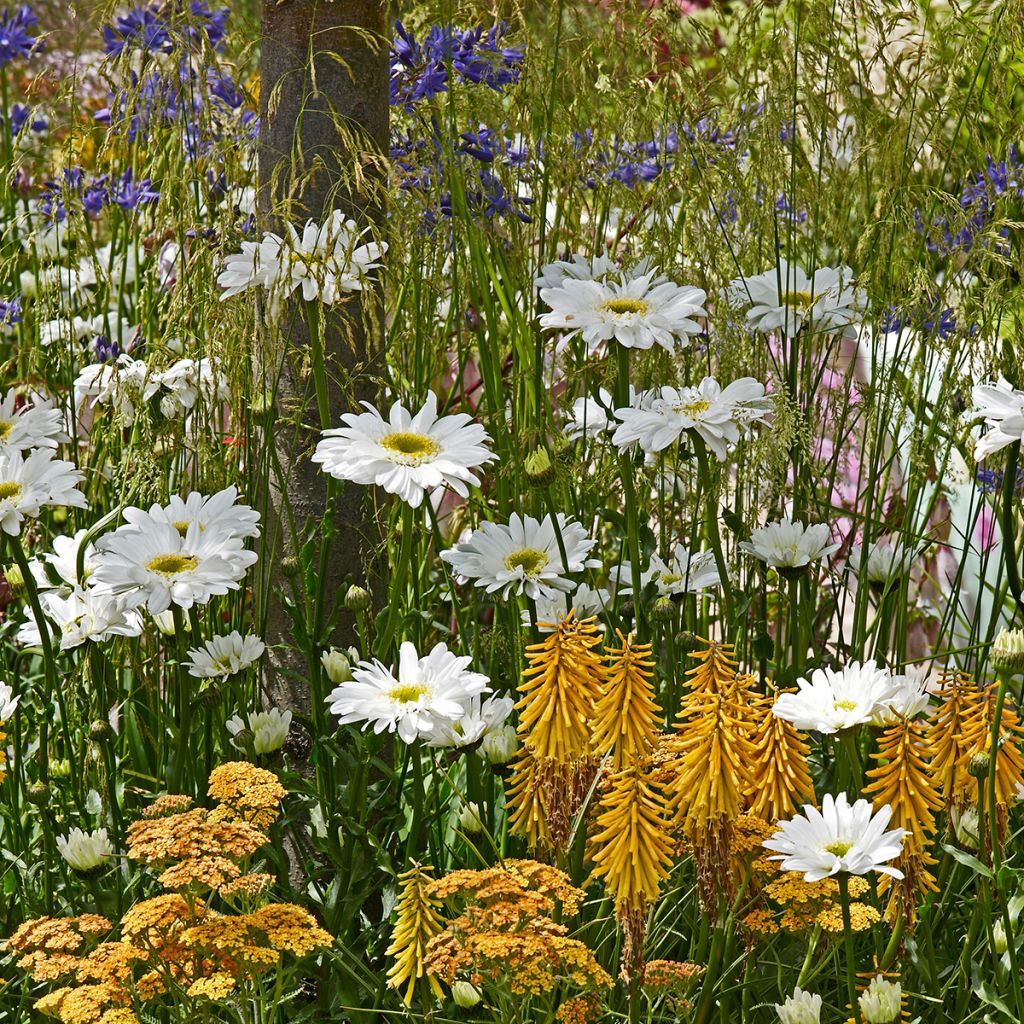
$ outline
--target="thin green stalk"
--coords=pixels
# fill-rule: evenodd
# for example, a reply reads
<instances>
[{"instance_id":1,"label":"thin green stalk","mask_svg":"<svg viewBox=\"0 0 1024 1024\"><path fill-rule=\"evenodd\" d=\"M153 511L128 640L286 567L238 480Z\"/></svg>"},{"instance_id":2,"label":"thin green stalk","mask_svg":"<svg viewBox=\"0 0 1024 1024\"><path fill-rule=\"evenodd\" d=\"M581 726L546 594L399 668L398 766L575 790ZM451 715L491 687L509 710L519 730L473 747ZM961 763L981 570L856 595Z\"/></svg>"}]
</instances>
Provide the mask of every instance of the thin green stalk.
<instances>
[{"instance_id":1,"label":"thin green stalk","mask_svg":"<svg viewBox=\"0 0 1024 1024\"><path fill-rule=\"evenodd\" d=\"M841 872L836 876L840 892L845 949L847 994L851 1012L856 1020L860 1017L857 1005L856 976L856 965L854 941L854 935L851 922L848 876L845 872Z\"/></svg>"}]
</instances>

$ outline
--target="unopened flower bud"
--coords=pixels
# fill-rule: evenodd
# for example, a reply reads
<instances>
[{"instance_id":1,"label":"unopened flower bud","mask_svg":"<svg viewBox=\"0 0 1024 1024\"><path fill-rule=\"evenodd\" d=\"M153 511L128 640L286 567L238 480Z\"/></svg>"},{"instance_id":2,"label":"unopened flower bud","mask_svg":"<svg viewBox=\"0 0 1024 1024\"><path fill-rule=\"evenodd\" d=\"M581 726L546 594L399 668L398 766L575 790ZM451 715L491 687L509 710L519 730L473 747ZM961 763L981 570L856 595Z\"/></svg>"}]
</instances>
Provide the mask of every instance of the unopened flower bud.
<instances>
[{"instance_id":1,"label":"unopened flower bud","mask_svg":"<svg viewBox=\"0 0 1024 1024\"><path fill-rule=\"evenodd\" d=\"M471 834L480 833L483 829L483 823L480 816L479 806L473 800L462 804L458 816L458 823L461 830L466 833Z\"/></svg>"},{"instance_id":2,"label":"unopened flower bud","mask_svg":"<svg viewBox=\"0 0 1024 1024\"><path fill-rule=\"evenodd\" d=\"M676 617L677 608L675 602L669 597L665 596L661 596L654 601L651 611L651 617L656 621L664 622L671 621Z\"/></svg>"},{"instance_id":3,"label":"unopened flower bud","mask_svg":"<svg viewBox=\"0 0 1024 1024\"><path fill-rule=\"evenodd\" d=\"M489 730L483 738L478 749L479 755L492 765L506 764L514 757L518 748L518 740L515 728L509 724L505 724L497 728Z\"/></svg>"},{"instance_id":4,"label":"unopened flower bud","mask_svg":"<svg viewBox=\"0 0 1024 1024\"><path fill-rule=\"evenodd\" d=\"M456 981L452 987L452 997L457 1006L464 1009L469 1009L474 1007L480 1003L482 998L480 993L470 982L464 981Z\"/></svg>"},{"instance_id":5,"label":"unopened flower bud","mask_svg":"<svg viewBox=\"0 0 1024 1024\"><path fill-rule=\"evenodd\" d=\"M700 642L696 635L690 631L683 631L676 636L676 643L682 653L689 653L696 650L700 646Z\"/></svg>"},{"instance_id":6,"label":"unopened flower bud","mask_svg":"<svg viewBox=\"0 0 1024 1024\"><path fill-rule=\"evenodd\" d=\"M1000 956L1006 952L1008 947L1008 941L1006 932L1002 921L997 921L993 924L992 935L993 949L996 955Z\"/></svg>"},{"instance_id":7,"label":"unopened flower bud","mask_svg":"<svg viewBox=\"0 0 1024 1024\"><path fill-rule=\"evenodd\" d=\"M866 990L857 1001L864 1020L870 1024L892 1024L900 1018L902 1010L902 990L899 982L890 982L879 975L871 981Z\"/></svg>"},{"instance_id":8,"label":"unopened flower bud","mask_svg":"<svg viewBox=\"0 0 1024 1024\"><path fill-rule=\"evenodd\" d=\"M556 475L556 469L545 448L538 448L528 454L524 462L524 469L528 480L536 486L545 486L552 482Z\"/></svg>"},{"instance_id":9,"label":"unopened flower bud","mask_svg":"<svg viewBox=\"0 0 1024 1024\"><path fill-rule=\"evenodd\" d=\"M371 607L372 599L372 595L367 589L353 584L348 589L345 595L344 601L344 605L347 610L353 612L362 612L367 610Z\"/></svg>"},{"instance_id":10,"label":"unopened flower bud","mask_svg":"<svg viewBox=\"0 0 1024 1024\"><path fill-rule=\"evenodd\" d=\"M301 565L298 559L293 556L286 556L279 560L279 566L282 573L286 578L292 579L299 575L301 571Z\"/></svg>"},{"instance_id":11,"label":"unopened flower bud","mask_svg":"<svg viewBox=\"0 0 1024 1024\"><path fill-rule=\"evenodd\" d=\"M990 762L989 755L982 753L977 753L970 758L968 764L968 774L972 777L978 779L988 778Z\"/></svg>"},{"instance_id":12,"label":"unopened flower bud","mask_svg":"<svg viewBox=\"0 0 1024 1024\"><path fill-rule=\"evenodd\" d=\"M352 680L352 660L347 653L336 648L332 648L321 654L321 663L331 683L336 685Z\"/></svg>"},{"instance_id":13,"label":"unopened flower bud","mask_svg":"<svg viewBox=\"0 0 1024 1024\"><path fill-rule=\"evenodd\" d=\"M50 800L50 787L45 783L39 782L33 784L28 788L27 797L29 802L37 806L45 805Z\"/></svg>"},{"instance_id":14,"label":"unopened flower bud","mask_svg":"<svg viewBox=\"0 0 1024 1024\"><path fill-rule=\"evenodd\" d=\"M99 829L92 833L88 833L79 828L73 828L67 836L58 837L56 842L58 850L63 858L74 871L86 874L91 873L101 868L114 852L105 829Z\"/></svg>"},{"instance_id":15,"label":"unopened flower bud","mask_svg":"<svg viewBox=\"0 0 1024 1024\"><path fill-rule=\"evenodd\" d=\"M998 671L1017 673L1024 669L1024 630L1009 630L1003 629L994 640L991 650L992 663L994 668Z\"/></svg>"},{"instance_id":16,"label":"unopened flower bud","mask_svg":"<svg viewBox=\"0 0 1024 1024\"><path fill-rule=\"evenodd\" d=\"M69 759L59 759L51 762L50 767L51 775L57 778L68 778L71 773L71 767Z\"/></svg>"},{"instance_id":17,"label":"unopened flower bud","mask_svg":"<svg viewBox=\"0 0 1024 1024\"><path fill-rule=\"evenodd\" d=\"M51 520L54 525L60 526L67 522L68 516L68 511L66 506L56 506L51 509Z\"/></svg>"},{"instance_id":18,"label":"unopened flower bud","mask_svg":"<svg viewBox=\"0 0 1024 1024\"><path fill-rule=\"evenodd\" d=\"M113 734L113 729L108 721L101 719L97 719L90 724L90 735L93 740L99 741L103 741L110 738Z\"/></svg>"},{"instance_id":19,"label":"unopened flower bud","mask_svg":"<svg viewBox=\"0 0 1024 1024\"><path fill-rule=\"evenodd\" d=\"M25 583L24 576L20 567L14 563L4 568L4 577L10 590L11 594L15 599L19 599L23 597L25 593Z\"/></svg>"}]
</instances>

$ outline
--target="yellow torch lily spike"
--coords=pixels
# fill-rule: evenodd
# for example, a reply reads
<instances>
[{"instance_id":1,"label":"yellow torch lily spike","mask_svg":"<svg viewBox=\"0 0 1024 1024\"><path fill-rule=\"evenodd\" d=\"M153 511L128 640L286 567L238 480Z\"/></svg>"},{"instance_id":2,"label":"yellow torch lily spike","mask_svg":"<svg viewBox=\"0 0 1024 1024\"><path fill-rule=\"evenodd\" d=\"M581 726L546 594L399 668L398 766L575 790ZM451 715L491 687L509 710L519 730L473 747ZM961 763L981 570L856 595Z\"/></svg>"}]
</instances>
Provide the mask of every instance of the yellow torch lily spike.
<instances>
[{"instance_id":1,"label":"yellow torch lily spike","mask_svg":"<svg viewBox=\"0 0 1024 1024\"><path fill-rule=\"evenodd\" d=\"M429 895L429 885L433 880L430 866L417 865L398 877L403 889L398 903L398 917L387 954L395 960L387 975L388 984L394 988L406 988L403 998L406 1005L411 1005L417 980L425 977L436 998L443 998L443 990L437 978L425 970L424 957L428 941L442 931L442 922L437 910L441 903Z\"/></svg>"}]
</instances>

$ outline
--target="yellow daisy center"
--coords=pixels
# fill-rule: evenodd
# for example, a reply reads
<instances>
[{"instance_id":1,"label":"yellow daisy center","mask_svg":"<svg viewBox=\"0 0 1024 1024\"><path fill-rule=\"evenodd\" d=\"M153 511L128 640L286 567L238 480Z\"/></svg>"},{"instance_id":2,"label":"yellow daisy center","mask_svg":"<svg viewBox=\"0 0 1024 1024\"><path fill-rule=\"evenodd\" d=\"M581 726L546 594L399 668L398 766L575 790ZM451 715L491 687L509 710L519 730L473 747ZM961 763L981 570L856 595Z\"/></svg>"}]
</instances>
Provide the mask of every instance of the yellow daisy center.
<instances>
[{"instance_id":1,"label":"yellow daisy center","mask_svg":"<svg viewBox=\"0 0 1024 1024\"><path fill-rule=\"evenodd\" d=\"M430 436L408 432L395 432L386 435L379 440L380 446L392 454L392 460L402 465L417 466L436 457L441 451L441 446Z\"/></svg>"},{"instance_id":2,"label":"yellow daisy center","mask_svg":"<svg viewBox=\"0 0 1024 1024\"><path fill-rule=\"evenodd\" d=\"M11 432L14 425L12 421L0 421L0 440L6 439Z\"/></svg>"},{"instance_id":3,"label":"yellow daisy center","mask_svg":"<svg viewBox=\"0 0 1024 1024\"><path fill-rule=\"evenodd\" d=\"M825 851L830 853L838 857L843 857L851 850L854 844L850 842L842 840L837 840L825 846Z\"/></svg>"},{"instance_id":4,"label":"yellow daisy center","mask_svg":"<svg viewBox=\"0 0 1024 1024\"><path fill-rule=\"evenodd\" d=\"M396 686L389 691L387 695L392 701L399 703L416 703L420 697L427 696L429 692L428 688L421 684L408 684Z\"/></svg>"},{"instance_id":5,"label":"yellow daisy center","mask_svg":"<svg viewBox=\"0 0 1024 1024\"><path fill-rule=\"evenodd\" d=\"M856 702L849 700L840 700L833 703L834 710L851 711L855 710L857 706Z\"/></svg>"},{"instance_id":6,"label":"yellow daisy center","mask_svg":"<svg viewBox=\"0 0 1024 1024\"><path fill-rule=\"evenodd\" d=\"M528 577L536 576L548 563L548 557L546 553L535 549L526 548L509 554L504 560L505 567L511 571L520 570Z\"/></svg>"},{"instance_id":7,"label":"yellow daisy center","mask_svg":"<svg viewBox=\"0 0 1024 1024\"><path fill-rule=\"evenodd\" d=\"M166 576L172 576L195 569L199 563L197 557L181 554L166 554L160 555L148 562L146 567L150 570Z\"/></svg>"},{"instance_id":8,"label":"yellow daisy center","mask_svg":"<svg viewBox=\"0 0 1024 1024\"><path fill-rule=\"evenodd\" d=\"M640 299L624 297L619 297L606 300L601 303L600 309L613 315L620 316L633 314L641 316L646 315L649 309L649 304Z\"/></svg>"},{"instance_id":9,"label":"yellow daisy center","mask_svg":"<svg viewBox=\"0 0 1024 1024\"><path fill-rule=\"evenodd\" d=\"M186 521L177 521L172 524L181 537L185 537L187 533L190 524Z\"/></svg>"},{"instance_id":10,"label":"yellow daisy center","mask_svg":"<svg viewBox=\"0 0 1024 1024\"><path fill-rule=\"evenodd\" d=\"M0 500L6 500L13 499L19 496L22 490L21 485L16 482L10 481L0 482Z\"/></svg>"},{"instance_id":11,"label":"yellow daisy center","mask_svg":"<svg viewBox=\"0 0 1024 1024\"><path fill-rule=\"evenodd\" d=\"M817 298L813 293L804 291L791 291L785 293L783 297L783 304L792 307L806 310L813 306Z\"/></svg>"},{"instance_id":12,"label":"yellow daisy center","mask_svg":"<svg viewBox=\"0 0 1024 1024\"><path fill-rule=\"evenodd\" d=\"M664 573L659 578L661 585L673 585L680 582L683 578L681 574Z\"/></svg>"},{"instance_id":13,"label":"yellow daisy center","mask_svg":"<svg viewBox=\"0 0 1024 1024\"><path fill-rule=\"evenodd\" d=\"M695 419L702 413L706 411L711 405L710 401L701 399L677 407L677 411Z\"/></svg>"}]
</instances>

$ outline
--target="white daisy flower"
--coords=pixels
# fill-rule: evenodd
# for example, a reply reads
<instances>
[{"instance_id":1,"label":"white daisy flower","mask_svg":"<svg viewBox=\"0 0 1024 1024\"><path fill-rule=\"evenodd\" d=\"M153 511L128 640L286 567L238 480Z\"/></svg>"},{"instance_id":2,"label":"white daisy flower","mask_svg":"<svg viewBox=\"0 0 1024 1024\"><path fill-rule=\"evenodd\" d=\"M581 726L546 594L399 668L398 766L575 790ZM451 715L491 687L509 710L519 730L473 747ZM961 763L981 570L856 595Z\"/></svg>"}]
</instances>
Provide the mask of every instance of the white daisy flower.
<instances>
[{"instance_id":1,"label":"white daisy flower","mask_svg":"<svg viewBox=\"0 0 1024 1024\"><path fill-rule=\"evenodd\" d=\"M534 283L539 292L545 289L561 287L567 280L602 281L610 275L620 272L619 264L607 255L599 254L589 259L581 254L575 254L568 260L558 260L542 266Z\"/></svg>"},{"instance_id":2,"label":"white daisy flower","mask_svg":"<svg viewBox=\"0 0 1024 1024\"><path fill-rule=\"evenodd\" d=\"M426 743L432 747L455 748L469 746L483 740L490 734L501 729L513 710L515 703L514 698L493 696L484 699L477 695L462 701L463 715L453 722L438 719L435 724L435 730Z\"/></svg>"},{"instance_id":3,"label":"white daisy flower","mask_svg":"<svg viewBox=\"0 0 1024 1024\"><path fill-rule=\"evenodd\" d=\"M972 390L973 408L964 417L969 421L982 420L987 428L986 432L978 439L975 448L975 460L982 461L995 452L1024 439L1024 391L1013 388L1006 379L1001 378L995 382L984 383L974 386Z\"/></svg>"},{"instance_id":4,"label":"white daisy flower","mask_svg":"<svg viewBox=\"0 0 1024 1024\"><path fill-rule=\"evenodd\" d=\"M20 697L15 695L11 686L5 682L0 682L0 723L8 722L13 716L19 703Z\"/></svg>"},{"instance_id":5,"label":"white daisy flower","mask_svg":"<svg viewBox=\"0 0 1024 1024\"><path fill-rule=\"evenodd\" d=\"M247 568L257 560L256 553L242 549L241 541L218 530L201 531L196 525L190 525L184 536L171 524L136 509L132 522L101 538L96 545L95 568L89 583L99 592L124 595L130 607L145 606L154 616L169 609L172 604L186 609L238 588Z\"/></svg>"},{"instance_id":6,"label":"white daisy flower","mask_svg":"<svg viewBox=\"0 0 1024 1024\"><path fill-rule=\"evenodd\" d=\"M703 290L688 286L682 287L656 275L654 270L631 278L624 276L617 282L566 278L558 288L542 288L540 296L551 309L538 318L542 328L563 332L558 345L560 351L575 334L580 334L592 354L605 352L608 341L616 341L626 348L649 349L658 344L671 353L679 344L688 345L690 337L701 333L703 329L693 317L707 315L704 306L706 295Z\"/></svg>"},{"instance_id":7,"label":"white daisy flower","mask_svg":"<svg viewBox=\"0 0 1024 1024\"><path fill-rule=\"evenodd\" d=\"M865 566L863 563L863 554L862 545L856 544L852 545L847 560L847 564L853 573L859 575L864 570L868 582L884 584L907 574L912 566L915 556L915 552L898 541L890 538L881 538L869 546Z\"/></svg>"},{"instance_id":8,"label":"white daisy flower","mask_svg":"<svg viewBox=\"0 0 1024 1024\"><path fill-rule=\"evenodd\" d=\"M268 754L280 749L286 742L293 716L290 710L282 711L275 706L265 711L249 712L244 719L236 715L227 720L226 727L233 738L231 743L240 749L244 749L245 744L234 740L244 732L248 732L252 737L254 751L257 755Z\"/></svg>"},{"instance_id":9,"label":"white daisy flower","mask_svg":"<svg viewBox=\"0 0 1024 1024\"><path fill-rule=\"evenodd\" d=\"M147 364L123 353L116 361L91 364L83 368L74 382L75 405L78 409L86 399L92 399L97 406L110 406L117 421L123 425L130 426L146 405L159 391L159 385L154 375L150 374Z\"/></svg>"},{"instance_id":10,"label":"white daisy flower","mask_svg":"<svg viewBox=\"0 0 1024 1024\"><path fill-rule=\"evenodd\" d=\"M59 444L70 439L64 430L64 413L45 398L37 398L31 403L18 404L20 396L12 389L0 398L0 452L11 450L20 452L35 448L56 449Z\"/></svg>"},{"instance_id":11,"label":"white daisy flower","mask_svg":"<svg viewBox=\"0 0 1024 1024\"><path fill-rule=\"evenodd\" d=\"M892 1024L902 1018L902 988L899 982L888 981L878 974L869 984L867 988L858 998L858 1004L862 1016L867 1024Z\"/></svg>"},{"instance_id":12,"label":"white daisy flower","mask_svg":"<svg viewBox=\"0 0 1024 1024\"><path fill-rule=\"evenodd\" d=\"M138 613L128 608L122 598L88 589L83 590L77 588L67 593L56 591L40 593L40 604L45 614L56 626L61 651L71 650L87 642L103 642L115 636L139 636L143 630L143 623ZM18 632L18 642L31 646L42 644L38 624L31 617L21 625Z\"/></svg>"},{"instance_id":13,"label":"white daisy flower","mask_svg":"<svg viewBox=\"0 0 1024 1024\"><path fill-rule=\"evenodd\" d=\"M850 662L840 673L828 668L813 670L810 680L798 679L798 692L779 694L772 709L775 715L790 722L799 730L832 734L867 722L898 697L899 686L891 675L872 661L862 663Z\"/></svg>"},{"instance_id":14,"label":"white daisy flower","mask_svg":"<svg viewBox=\"0 0 1024 1024\"><path fill-rule=\"evenodd\" d=\"M60 590L83 588L92 570L95 547L93 543L87 543L83 553L82 546L89 531L83 528L77 531L73 536L59 535L54 537L51 543L52 551L43 555L44 562L51 567L62 583ZM52 585L44 574L41 580L37 573L37 581L43 589L50 589ZM79 558L80 552L82 557L82 574L79 578Z\"/></svg>"},{"instance_id":15,"label":"white daisy flower","mask_svg":"<svg viewBox=\"0 0 1024 1024\"><path fill-rule=\"evenodd\" d=\"M822 996L802 990L797 985L792 995L787 997L783 1004L775 1004L775 1009L779 1019L779 1024L820 1024L820 1016L822 1005Z\"/></svg>"},{"instance_id":16,"label":"white daisy flower","mask_svg":"<svg viewBox=\"0 0 1024 1024\"><path fill-rule=\"evenodd\" d=\"M486 521L465 541L441 554L441 558L450 564L461 582L471 580L488 593L500 592L505 599L513 592L535 600L544 597L553 598L560 592L570 592L575 584L565 577L589 567L600 567L600 562L585 558L596 542L587 536L582 526L559 513L555 521L549 514L541 520L513 513L507 526ZM565 551L566 564L563 562L556 532L556 522Z\"/></svg>"},{"instance_id":17,"label":"white daisy flower","mask_svg":"<svg viewBox=\"0 0 1024 1024\"><path fill-rule=\"evenodd\" d=\"M575 399L571 411L567 416L563 430L566 437L571 440L583 438L596 438L608 432L616 425L613 414L613 398L607 390L600 387L597 398L586 396Z\"/></svg>"},{"instance_id":18,"label":"white daisy flower","mask_svg":"<svg viewBox=\"0 0 1024 1024\"><path fill-rule=\"evenodd\" d=\"M37 517L42 507L69 506L83 508L88 507L85 497L77 488L85 476L70 462L55 459L51 449L36 449L24 458L19 451L12 449L0 450L0 528L9 535L17 536L26 517Z\"/></svg>"},{"instance_id":19,"label":"white daisy flower","mask_svg":"<svg viewBox=\"0 0 1024 1024\"><path fill-rule=\"evenodd\" d=\"M72 869L84 873L91 872L101 867L115 852L105 829L101 828L91 833L84 832L81 828L72 828L67 836L57 837L56 843L59 853Z\"/></svg>"},{"instance_id":20,"label":"white daisy flower","mask_svg":"<svg viewBox=\"0 0 1024 1024\"><path fill-rule=\"evenodd\" d=\"M874 871L902 879L903 873L887 864L900 855L906 830L899 828L886 832L893 809L886 803L873 815L871 802L861 799L850 805L844 792L836 796L825 794L821 811L805 804L803 813L779 824L779 830L761 844L775 853L767 859L781 862L782 871L803 872L805 882L815 882L842 872L861 875Z\"/></svg>"},{"instance_id":21,"label":"white daisy flower","mask_svg":"<svg viewBox=\"0 0 1024 1024\"><path fill-rule=\"evenodd\" d=\"M354 671L352 680L338 685L326 699L330 712L338 716L341 724L362 723L364 730L372 725L374 733L395 732L407 744L419 738L429 739L437 730L439 723L455 723L465 716L465 702L474 696L489 692L488 676L467 670L472 658L457 656L440 642L425 657L420 657L412 643L403 642L400 649L397 676L379 660L360 662Z\"/></svg>"},{"instance_id":22,"label":"white daisy flower","mask_svg":"<svg viewBox=\"0 0 1024 1024\"><path fill-rule=\"evenodd\" d=\"M300 288L303 300L333 304L348 293L361 290L368 273L381 266L379 261L388 249L385 242L362 241L370 229L359 231L354 221L345 218L341 211L334 210L321 225L308 220L301 233L288 224L288 240L269 232L260 243L242 242L242 252L229 257L216 283L223 289L221 299L227 299L251 287L262 286L270 291L272 308L276 308L278 302Z\"/></svg>"},{"instance_id":23,"label":"white daisy flower","mask_svg":"<svg viewBox=\"0 0 1024 1024\"><path fill-rule=\"evenodd\" d=\"M641 573L640 580L643 588L654 582L658 597L668 597L690 593L696 593L709 587L721 587L721 580L715 560L714 552L701 550L692 554L681 544L676 544L668 563L655 553L651 557L648 567ZM619 593L632 596L632 562L624 561L612 574Z\"/></svg>"},{"instance_id":24,"label":"white daisy flower","mask_svg":"<svg viewBox=\"0 0 1024 1024\"><path fill-rule=\"evenodd\" d=\"M927 687L927 679L916 679L907 675L897 675L892 677L893 692L889 697L879 703L871 719L871 724L878 726L890 726L904 719L911 719L926 711L930 705L930 694Z\"/></svg>"},{"instance_id":25,"label":"white daisy flower","mask_svg":"<svg viewBox=\"0 0 1024 1024\"><path fill-rule=\"evenodd\" d=\"M535 602L537 626L539 633L552 632L560 621L565 618L569 611L574 610L576 619L584 619L603 615L611 600L608 591L602 588L595 589L582 582L569 594L556 594L551 597L540 597ZM524 609L521 613L521 621L524 626L531 626L530 609Z\"/></svg>"},{"instance_id":26,"label":"white daisy flower","mask_svg":"<svg viewBox=\"0 0 1024 1024\"><path fill-rule=\"evenodd\" d=\"M212 407L215 403L226 401L231 397L226 378L214 362L208 358L198 359L182 358L166 370L156 375L155 380L159 387L166 392L160 399L161 413L170 420L189 413L195 407L200 397L204 399L205 404Z\"/></svg>"},{"instance_id":27,"label":"white daisy flower","mask_svg":"<svg viewBox=\"0 0 1024 1024\"><path fill-rule=\"evenodd\" d=\"M792 569L801 568L832 554L840 547L840 543L830 543L831 530L827 524L814 524L807 526L801 522L783 519L752 530L751 541L739 543L740 549L771 566L781 569Z\"/></svg>"},{"instance_id":28,"label":"white daisy flower","mask_svg":"<svg viewBox=\"0 0 1024 1024\"><path fill-rule=\"evenodd\" d=\"M414 507L419 507L425 494L445 485L463 497L468 497L468 485L479 486L480 480L471 470L497 458L484 445L491 440L484 429L465 413L437 417L437 396L431 391L421 409L413 415L399 402L393 403L387 420L371 405L363 403L368 412L345 414L342 419L346 426L325 431L312 459L333 477L361 484L376 484Z\"/></svg>"},{"instance_id":29,"label":"white daisy flower","mask_svg":"<svg viewBox=\"0 0 1024 1024\"><path fill-rule=\"evenodd\" d=\"M243 636L236 630L226 635L214 637L208 640L200 647L188 650L189 660L187 664L189 674L196 678L224 679L241 672L258 662L265 651L265 644L261 639L253 635Z\"/></svg>"},{"instance_id":30,"label":"white daisy flower","mask_svg":"<svg viewBox=\"0 0 1024 1024\"><path fill-rule=\"evenodd\" d=\"M763 385L752 378L740 378L723 389L714 378L705 377L697 387L663 387L654 391L638 395L631 406L615 410L615 415L621 422L613 436L613 443L621 449L637 442L646 453L659 452L677 442L687 430L699 435L721 461L726 459L729 448L733 445L770 411L771 405Z\"/></svg>"},{"instance_id":31,"label":"white daisy flower","mask_svg":"<svg viewBox=\"0 0 1024 1024\"><path fill-rule=\"evenodd\" d=\"M780 257L778 265L757 276L736 278L726 289L727 300L734 309L747 307L746 318L749 327L763 333L770 333L781 329L786 337L793 337L807 324L816 332L831 334L840 333L847 339L856 338L856 327L867 304L865 294L853 287L853 274L849 267L820 268L810 277L798 266Z\"/></svg>"}]
</instances>

